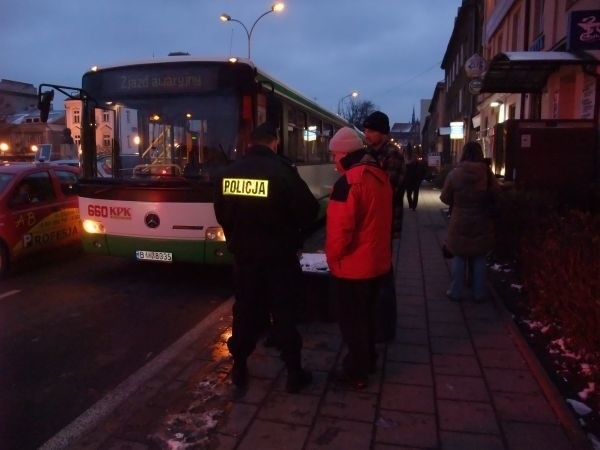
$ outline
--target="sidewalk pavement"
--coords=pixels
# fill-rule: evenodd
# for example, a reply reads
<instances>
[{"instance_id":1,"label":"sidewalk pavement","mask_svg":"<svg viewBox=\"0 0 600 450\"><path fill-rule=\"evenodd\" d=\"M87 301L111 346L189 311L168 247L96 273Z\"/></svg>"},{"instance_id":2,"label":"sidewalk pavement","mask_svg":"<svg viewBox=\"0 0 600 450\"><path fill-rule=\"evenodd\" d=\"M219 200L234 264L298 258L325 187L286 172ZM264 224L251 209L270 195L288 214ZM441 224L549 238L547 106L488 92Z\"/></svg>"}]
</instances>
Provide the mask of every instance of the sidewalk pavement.
<instances>
[{"instance_id":1,"label":"sidewalk pavement","mask_svg":"<svg viewBox=\"0 0 600 450\"><path fill-rule=\"evenodd\" d=\"M448 262L442 258L441 244L446 228L438 192L424 186L417 211L405 210L403 235L395 251L396 286L398 299L398 326L395 341L379 345L378 373L372 376L368 388L362 391L343 390L328 380L328 373L339 363L344 351L336 323L311 321L300 326L304 339L303 360L315 377L312 386L298 394L285 393L285 371L276 351L259 346L249 361L250 388L244 397L235 399L228 375L232 363L225 344L230 330L231 300L218 307L199 332L180 345L181 351L163 361L163 365L117 402L106 401L105 407L90 411L45 444L44 448L105 449L319 449L363 450L368 449L514 449L589 449L589 444L579 426L497 299L480 305L472 302L452 303L444 296L450 280Z\"/></svg>"}]
</instances>

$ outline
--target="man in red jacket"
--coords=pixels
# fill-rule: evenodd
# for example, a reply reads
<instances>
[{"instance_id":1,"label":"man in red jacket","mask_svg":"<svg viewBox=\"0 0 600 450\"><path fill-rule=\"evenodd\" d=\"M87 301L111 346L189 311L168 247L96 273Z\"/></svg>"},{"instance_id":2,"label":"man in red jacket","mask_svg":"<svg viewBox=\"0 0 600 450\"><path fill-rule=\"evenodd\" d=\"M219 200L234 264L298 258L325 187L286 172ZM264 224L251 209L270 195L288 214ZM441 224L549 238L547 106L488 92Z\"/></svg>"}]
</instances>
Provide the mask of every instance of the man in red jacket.
<instances>
[{"instance_id":1,"label":"man in red jacket","mask_svg":"<svg viewBox=\"0 0 600 450\"><path fill-rule=\"evenodd\" d=\"M344 359L343 370L337 377L339 382L356 389L365 388L368 382L368 374L374 369L376 357L375 351L374 316L380 277L389 271L391 266L390 233L392 218L392 190L387 173L379 167L374 158L367 152L359 135L352 128L344 127L335 134L328 145L336 162L337 169L342 175L333 188L327 211L326 240L326 255L338 304L339 324L342 336L348 348L348 352Z\"/></svg>"}]
</instances>

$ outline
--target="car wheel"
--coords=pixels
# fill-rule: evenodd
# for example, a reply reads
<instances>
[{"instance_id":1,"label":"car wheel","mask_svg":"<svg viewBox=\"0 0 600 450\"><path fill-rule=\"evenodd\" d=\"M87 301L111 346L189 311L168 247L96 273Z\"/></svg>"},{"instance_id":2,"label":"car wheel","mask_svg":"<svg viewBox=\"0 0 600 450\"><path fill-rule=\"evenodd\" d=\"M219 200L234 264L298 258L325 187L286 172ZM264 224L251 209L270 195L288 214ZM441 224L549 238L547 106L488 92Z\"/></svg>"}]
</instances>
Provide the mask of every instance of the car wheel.
<instances>
[{"instance_id":1,"label":"car wheel","mask_svg":"<svg viewBox=\"0 0 600 450\"><path fill-rule=\"evenodd\" d=\"M6 247L4 243L0 241L0 278L1 278L5 275L8 270L9 262L8 252Z\"/></svg>"}]
</instances>

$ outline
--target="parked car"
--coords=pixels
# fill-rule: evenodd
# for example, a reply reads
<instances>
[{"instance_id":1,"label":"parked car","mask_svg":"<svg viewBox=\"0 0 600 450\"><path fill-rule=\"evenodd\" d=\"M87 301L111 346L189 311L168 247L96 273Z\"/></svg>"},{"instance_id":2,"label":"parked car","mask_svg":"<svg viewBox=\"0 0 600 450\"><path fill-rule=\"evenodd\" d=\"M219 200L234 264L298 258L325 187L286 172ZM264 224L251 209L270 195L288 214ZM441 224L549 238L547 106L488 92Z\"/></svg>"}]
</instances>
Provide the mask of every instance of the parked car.
<instances>
[{"instance_id":1,"label":"parked car","mask_svg":"<svg viewBox=\"0 0 600 450\"><path fill-rule=\"evenodd\" d=\"M43 163L17 163L0 163L0 277L5 274L11 263L28 256L78 242L81 235L81 226L79 217L77 192L75 187L79 177L79 169L72 166Z\"/></svg>"}]
</instances>

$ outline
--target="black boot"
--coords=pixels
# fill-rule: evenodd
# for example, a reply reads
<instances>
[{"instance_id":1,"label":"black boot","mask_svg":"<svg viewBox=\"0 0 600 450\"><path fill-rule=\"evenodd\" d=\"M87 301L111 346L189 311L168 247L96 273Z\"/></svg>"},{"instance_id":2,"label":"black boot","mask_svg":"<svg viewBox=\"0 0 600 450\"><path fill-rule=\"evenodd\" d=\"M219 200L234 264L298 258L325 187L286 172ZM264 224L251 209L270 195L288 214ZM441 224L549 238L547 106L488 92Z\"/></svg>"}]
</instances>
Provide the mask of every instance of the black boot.
<instances>
[{"instance_id":1,"label":"black boot","mask_svg":"<svg viewBox=\"0 0 600 450\"><path fill-rule=\"evenodd\" d=\"M239 388L243 388L247 387L248 383L248 371L247 367L246 360L242 360L238 361L234 361L234 363L231 372L231 376L232 382L235 386Z\"/></svg>"}]
</instances>

